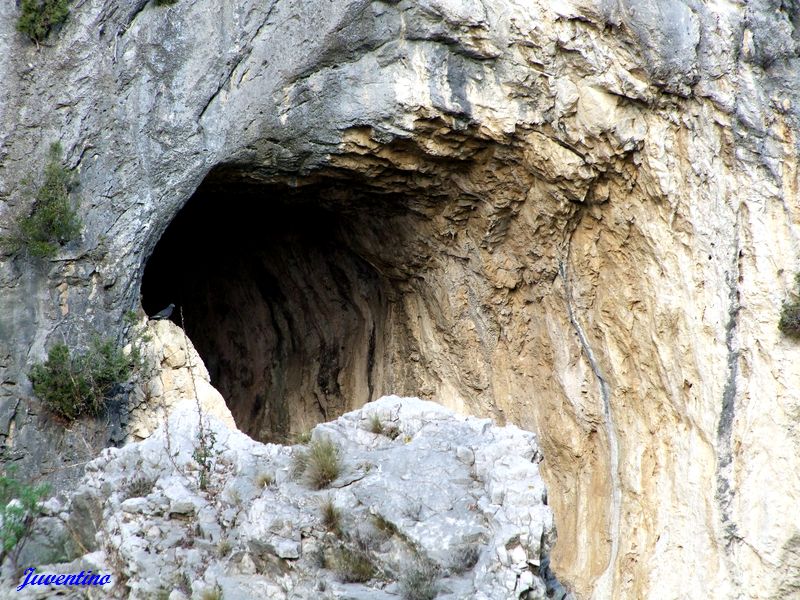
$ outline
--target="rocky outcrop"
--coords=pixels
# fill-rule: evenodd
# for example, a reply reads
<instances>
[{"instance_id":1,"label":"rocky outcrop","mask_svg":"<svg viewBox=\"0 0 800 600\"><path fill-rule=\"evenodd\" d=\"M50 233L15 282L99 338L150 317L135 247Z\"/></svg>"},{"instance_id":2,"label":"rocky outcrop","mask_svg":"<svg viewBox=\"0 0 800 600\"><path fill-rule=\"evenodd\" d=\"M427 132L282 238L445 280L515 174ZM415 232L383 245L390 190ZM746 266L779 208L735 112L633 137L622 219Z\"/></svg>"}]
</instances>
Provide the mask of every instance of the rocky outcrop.
<instances>
[{"instance_id":1,"label":"rocky outcrop","mask_svg":"<svg viewBox=\"0 0 800 600\"><path fill-rule=\"evenodd\" d=\"M789 597L800 589L794 508L800 495L797 426L800 379L798 347L777 332L778 314L799 262L797 8L789 2L575 0L530 2L475 0L178 3L171 7L91 0L78 5L52 45L38 51L13 31L14 3L0 7L0 223L27 209L21 181L53 138L61 138L71 166L80 171L84 236L44 266L5 255L0 270L0 425L11 453L26 466L70 475L107 440L103 423L81 424L63 433L43 416L24 376L56 338L80 345L93 330L122 332L119 315L143 302L152 313L186 289L187 330L242 430L262 439L279 438L393 392L432 398L450 407L537 431L560 539L552 557L555 567L583 598ZM177 217L182 206L209 206L198 219Z\"/></svg>"},{"instance_id":2,"label":"rocky outcrop","mask_svg":"<svg viewBox=\"0 0 800 600\"><path fill-rule=\"evenodd\" d=\"M180 599L218 588L225 598L398 598L398 585L421 565L430 565L432 576L414 579L415 594L422 594L426 583L439 590L438 598L500 600L511 598L543 599L563 596L563 590L548 584L547 558L556 536L553 518L538 468L541 457L534 435L513 427L499 428L486 419L461 418L439 405L410 398L387 397L314 429L311 444L325 439L339 448L342 471L327 489L314 490L292 473L293 458L306 450L301 446L263 445L205 415L202 424L209 443L208 478L200 483L201 466L196 460L200 431L196 404L190 400L176 406L167 424L145 441L106 451L88 466L78 488L61 503L49 502L50 518L70 523L73 495L96 506L94 550L70 564L40 567L39 572L68 572L85 570L112 575L110 584L102 587L105 597ZM355 580L340 562L349 553L370 563L373 576ZM19 598L49 598L59 587L30 585L22 588ZM335 525L324 519L324 504L331 503L340 514ZM374 433L376 418L385 429Z\"/></svg>"},{"instance_id":3,"label":"rocky outcrop","mask_svg":"<svg viewBox=\"0 0 800 600\"><path fill-rule=\"evenodd\" d=\"M209 375L201 359L183 330L168 320L157 320L137 325L144 328L140 336L145 340L141 345L143 368L138 381L122 412L121 424L126 436L122 443L147 439L157 428L161 426L172 412L175 406L189 398L195 398L196 409L204 414L212 416L230 428L236 429L235 423L222 395L211 385Z\"/></svg>"}]
</instances>

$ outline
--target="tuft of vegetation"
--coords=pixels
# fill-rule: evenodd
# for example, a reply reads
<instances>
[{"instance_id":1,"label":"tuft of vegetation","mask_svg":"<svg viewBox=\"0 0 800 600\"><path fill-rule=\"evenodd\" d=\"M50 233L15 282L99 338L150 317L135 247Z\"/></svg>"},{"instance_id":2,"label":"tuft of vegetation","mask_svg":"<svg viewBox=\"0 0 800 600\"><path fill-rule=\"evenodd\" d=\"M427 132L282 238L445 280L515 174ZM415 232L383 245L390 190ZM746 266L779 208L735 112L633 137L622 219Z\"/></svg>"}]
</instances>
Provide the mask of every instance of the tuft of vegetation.
<instances>
[{"instance_id":1,"label":"tuft of vegetation","mask_svg":"<svg viewBox=\"0 0 800 600\"><path fill-rule=\"evenodd\" d=\"M333 503L332 499L328 498L321 503L320 508L321 520L324 527L329 531L339 537L342 535L342 514L340 509Z\"/></svg>"},{"instance_id":2,"label":"tuft of vegetation","mask_svg":"<svg viewBox=\"0 0 800 600\"><path fill-rule=\"evenodd\" d=\"M384 427L380 417L377 413L373 413L370 418L369 423L369 431L374 434L379 435L383 435Z\"/></svg>"},{"instance_id":3,"label":"tuft of vegetation","mask_svg":"<svg viewBox=\"0 0 800 600\"><path fill-rule=\"evenodd\" d=\"M333 550L332 559L332 569L343 583L365 583L376 576L377 570L367 549L359 544L353 545L343 544Z\"/></svg>"},{"instance_id":4,"label":"tuft of vegetation","mask_svg":"<svg viewBox=\"0 0 800 600\"><path fill-rule=\"evenodd\" d=\"M17 29L39 45L55 27L63 23L69 14L68 0L20 0L20 13L17 23Z\"/></svg>"},{"instance_id":5,"label":"tuft of vegetation","mask_svg":"<svg viewBox=\"0 0 800 600\"><path fill-rule=\"evenodd\" d=\"M402 573L399 579L399 586L401 597L405 600L433 600L441 590L439 582L440 570L438 566L430 561L424 560L414 561L409 568Z\"/></svg>"},{"instance_id":6,"label":"tuft of vegetation","mask_svg":"<svg viewBox=\"0 0 800 600\"><path fill-rule=\"evenodd\" d=\"M255 479L255 486L261 489L273 486L276 482L272 474L266 473L259 473Z\"/></svg>"},{"instance_id":7,"label":"tuft of vegetation","mask_svg":"<svg viewBox=\"0 0 800 600\"><path fill-rule=\"evenodd\" d=\"M779 324L779 329L785 336L797 339L800 339L800 272L795 277L795 290L792 294L791 299L786 300L783 304Z\"/></svg>"},{"instance_id":8,"label":"tuft of vegetation","mask_svg":"<svg viewBox=\"0 0 800 600\"><path fill-rule=\"evenodd\" d=\"M368 429L373 434L386 436L393 440L397 438L400 433L396 425L392 423L387 425L383 423L380 417L377 413L373 413L369 418Z\"/></svg>"},{"instance_id":9,"label":"tuft of vegetation","mask_svg":"<svg viewBox=\"0 0 800 600\"><path fill-rule=\"evenodd\" d=\"M208 588L201 593L200 596L201 600L223 600L223 593L221 588L217 585L212 588Z\"/></svg>"},{"instance_id":10,"label":"tuft of vegetation","mask_svg":"<svg viewBox=\"0 0 800 600\"><path fill-rule=\"evenodd\" d=\"M13 233L3 239L2 244L5 250L12 252L24 252L33 257L42 259L54 257L61 246L80 235L81 222L73 205L70 192L75 185L70 171L62 164L62 146L56 142L50 146L48 161L44 170L44 181L34 194L34 203L30 214L19 220Z\"/></svg>"},{"instance_id":11,"label":"tuft of vegetation","mask_svg":"<svg viewBox=\"0 0 800 600\"><path fill-rule=\"evenodd\" d=\"M129 380L135 370L141 366L141 356L136 346L128 355L110 338L103 339L94 336L86 352L73 354L66 344L60 342L51 347L46 362L35 364L29 373L34 392L52 412L70 421L85 415L96 416L103 412L107 398L116 386Z\"/></svg>"},{"instance_id":12,"label":"tuft of vegetation","mask_svg":"<svg viewBox=\"0 0 800 600\"><path fill-rule=\"evenodd\" d=\"M328 439L321 439L310 442L307 448L298 449L293 453L291 469L292 476L296 479L303 477L312 488L317 490L325 488L341 474L342 466L339 447Z\"/></svg>"},{"instance_id":13,"label":"tuft of vegetation","mask_svg":"<svg viewBox=\"0 0 800 600\"><path fill-rule=\"evenodd\" d=\"M480 546L476 544L466 544L455 549L449 563L449 568L451 572L458 574L462 574L473 568L478 562L480 555Z\"/></svg>"},{"instance_id":14,"label":"tuft of vegetation","mask_svg":"<svg viewBox=\"0 0 800 600\"><path fill-rule=\"evenodd\" d=\"M169 6L176 4L178 0L154 0L154 5L158 7Z\"/></svg>"},{"instance_id":15,"label":"tuft of vegetation","mask_svg":"<svg viewBox=\"0 0 800 600\"><path fill-rule=\"evenodd\" d=\"M297 432L291 435L290 440L293 445L304 445L308 444L311 440L312 436L312 429Z\"/></svg>"},{"instance_id":16,"label":"tuft of vegetation","mask_svg":"<svg viewBox=\"0 0 800 600\"><path fill-rule=\"evenodd\" d=\"M217 545L217 554L220 558L224 558L226 556L230 553L232 549L232 545L230 541L226 539L221 539Z\"/></svg>"},{"instance_id":17,"label":"tuft of vegetation","mask_svg":"<svg viewBox=\"0 0 800 600\"><path fill-rule=\"evenodd\" d=\"M142 476L138 476L130 481L126 487L124 495L125 499L136 498L142 498L147 496L153 491L155 484L155 480L153 479Z\"/></svg>"},{"instance_id":18,"label":"tuft of vegetation","mask_svg":"<svg viewBox=\"0 0 800 600\"><path fill-rule=\"evenodd\" d=\"M382 533L387 537L391 537L397 535L399 531L396 525L385 517L379 514L372 515L372 523L376 530Z\"/></svg>"},{"instance_id":19,"label":"tuft of vegetation","mask_svg":"<svg viewBox=\"0 0 800 600\"><path fill-rule=\"evenodd\" d=\"M33 531L34 522L42 513L41 502L48 493L48 487L44 485L34 486L21 481L17 476L14 467L9 467L0 472L0 565L4 562L7 557L11 557L13 566L16 566L18 556Z\"/></svg>"}]
</instances>

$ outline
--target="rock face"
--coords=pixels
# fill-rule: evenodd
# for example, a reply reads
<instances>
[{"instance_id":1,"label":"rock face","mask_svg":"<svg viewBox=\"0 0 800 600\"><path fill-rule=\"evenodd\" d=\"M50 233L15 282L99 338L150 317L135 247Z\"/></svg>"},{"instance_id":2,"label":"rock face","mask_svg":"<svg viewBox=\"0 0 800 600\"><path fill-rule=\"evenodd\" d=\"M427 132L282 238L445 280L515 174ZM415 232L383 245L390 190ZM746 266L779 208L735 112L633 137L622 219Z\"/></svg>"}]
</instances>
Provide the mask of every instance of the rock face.
<instances>
[{"instance_id":1,"label":"rock face","mask_svg":"<svg viewBox=\"0 0 800 600\"><path fill-rule=\"evenodd\" d=\"M644 0L470 0L178 3L168 8L109 0L89 0L75 7L64 28L39 51L14 32L15 4L0 5L0 223L6 225L29 207L21 185L53 139L60 139L80 177L84 234L46 265L4 255L0 269L0 424L8 450L28 468L75 476L81 463L108 440L103 423L85 423L65 431L47 419L30 393L25 371L58 338L79 346L95 330L122 333L119 316L141 302L152 312L173 301L184 307L188 331L240 428L258 439L277 439L392 392L433 398L449 407L537 431L560 540L552 556L556 570L582 598L787 598L800 591L800 526L792 517L800 494L797 423L800 416L800 349L777 332L776 321L800 260L797 145L800 70L796 3Z\"/></svg>"},{"instance_id":2,"label":"rock face","mask_svg":"<svg viewBox=\"0 0 800 600\"><path fill-rule=\"evenodd\" d=\"M123 411L122 423L127 437L122 442L138 441L148 438L165 420L172 413L175 406L189 398L196 398L196 408L204 414L212 416L230 428L236 429L235 423L223 397L210 383L209 375L202 361L185 333L170 320L146 322L144 334L148 339L141 349L144 357L145 371Z\"/></svg>"},{"instance_id":3,"label":"rock face","mask_svg":"<svg viewBox=\"0 0 800 600\"><path fill-rule=\"evenodd\" d=\"M314 429L311 444L323 439L339 447L342 471L326 490L311 490L304 479L292 476L293 458L307 450L301 446L262 445L211 417L204 417L205 435L212 439L207 479L201 487L196 456L199 430L197 408L191 400L177 406L167 424L145 441L104 451L88 468L73 495L98 507L95 551L71 564L112 576L113 584L102 588L107 597L146 599L159 597L182 598L219 587L225 599L398 598L398 582L422 564L436 565L433 581L442 599L562 598L563 590L547 586L547 558L555 538L553 517L538 467L541 457L534 435L512 426L500 429L486 419L463 418L434 403L411 398L386 397ZM375 563L371 582L342 582L348 571L339 562L348 551ZM29 586L18 596L24 598L48 597L56 588ZM339 524L325 524L322 506L328 501L341 512ZM51 502L50 511L68 521L73 508L69 497L60 507ZM71 565L39 568L39 572L70 572ZM371 433L377 418L386 433Z\"/></svg>"}]
</instances>

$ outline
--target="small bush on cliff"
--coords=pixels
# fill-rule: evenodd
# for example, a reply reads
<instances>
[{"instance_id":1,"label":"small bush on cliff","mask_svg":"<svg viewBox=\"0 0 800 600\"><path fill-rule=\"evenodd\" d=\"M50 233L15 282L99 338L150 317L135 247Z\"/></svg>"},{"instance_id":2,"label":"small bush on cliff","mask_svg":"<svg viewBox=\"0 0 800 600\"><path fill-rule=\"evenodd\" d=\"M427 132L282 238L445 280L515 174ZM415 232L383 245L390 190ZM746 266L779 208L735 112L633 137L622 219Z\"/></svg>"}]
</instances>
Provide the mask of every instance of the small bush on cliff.
<instances>
[{"instance_id":1,"label":"small bush on cliff","mask_svg":"<svg viewBox=\"0 0 800 600\"><path fill-rule=\"evenodd\" d=\"M21 0L20 7L20 13L17 24L17 29L38 44L44 40L53 28L63 23L69 15L68 0Z\"/></svg>"},{"instance_id":2,"label":"small bush on cliff","mask_svg":"<svg viewBox=\"0 0 800 600\"><path fill-rule=\"evenodd\" d=\"M41 515L40 501L47 495L48 489L45 485L33 486L18 479L12 466L0 472L0 565L4 562L6 557L11 556L12 562L16 567L16 558L30 536L35 519Z\"/></svg>"},{"instance_id":3,"label":"small bush on cliff","mask_svg":"<svg viewBox=\"0 0 800 600\"><path fill-rule=\"evenodd\" d=\"M800 339L800 273L798 273L795 278L796 289L790 300L786 300L783 304L779 324L779 328L782 333L788 337Z\"/></svg>"},{"instance_id":4,"label":"small bush on cliff","mask_svg":"<svg viewBox=\"0 0 800 600\"><path fill-rule=\"evenodd\" d=\"M139 353L135 350L126 355L113 340L94 337L87 351L74 355L65 343L58 343L50 348L47 360L43 363L35 364L29 374L34 392L46 405L51 411L71 421L83 415L97 416L103 411L107 397L115 386L128 380L140 362Z\"/></svg>"},{"instance_id":5,"label":"small bush on cliff","mask_svg":"<svg viewBox=\"0 0 800 600\"><path fill-rule=\"evenodd\" d=\"M62 146L58 143L53 143L50 148L48 160L44 170L44 181L35 193L34 203L30 214L18 221L15 232L3 239L3 247L12 252L23 251L32 256L39 258L50 258L56 254L60 246L79 235L81 227L81 222L71 201L70 192L75 185L71 174L62 163Z\"/></svg>"}]
</instances>

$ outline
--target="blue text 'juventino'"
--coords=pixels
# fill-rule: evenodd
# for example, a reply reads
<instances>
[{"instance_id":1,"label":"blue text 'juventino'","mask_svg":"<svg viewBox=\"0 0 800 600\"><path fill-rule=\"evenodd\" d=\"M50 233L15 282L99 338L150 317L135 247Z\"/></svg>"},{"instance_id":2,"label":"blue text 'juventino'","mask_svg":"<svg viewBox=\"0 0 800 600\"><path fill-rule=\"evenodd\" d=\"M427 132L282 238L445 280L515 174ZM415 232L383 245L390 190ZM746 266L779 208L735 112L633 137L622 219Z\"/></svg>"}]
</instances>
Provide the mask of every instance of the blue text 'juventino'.
<instances>
[{"instance_id":1,"label":"blue text 'juventino'","mask_svg":"<svg viewBox=\"0 0 800 600\"><path fill-rule=\"evenodd\" d=\"M35 574L36 569L32 567L24 571L25 578L21 585L16 590L20 591L28 585L55 585L59 586L64 585L73 586L80 585L84 586L89 585L105 585L111 581L111 576L107 574L106 575L94 574L90 571L86 572L82 571L76 574Z\"/></svg>"}]
</instances>

